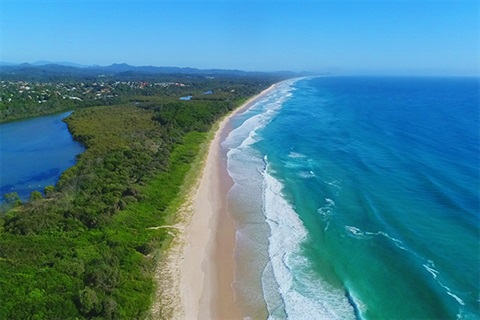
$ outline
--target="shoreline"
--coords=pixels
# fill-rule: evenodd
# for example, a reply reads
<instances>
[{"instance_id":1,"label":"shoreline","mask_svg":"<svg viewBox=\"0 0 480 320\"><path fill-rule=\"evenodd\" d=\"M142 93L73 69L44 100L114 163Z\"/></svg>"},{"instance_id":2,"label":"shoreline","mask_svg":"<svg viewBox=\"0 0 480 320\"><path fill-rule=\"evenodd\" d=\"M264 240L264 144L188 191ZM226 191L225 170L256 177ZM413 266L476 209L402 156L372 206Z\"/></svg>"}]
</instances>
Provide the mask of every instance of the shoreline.
<instances>
[{"instance_id":1,"label":"shoreline","mask_svg":"<svg viewBox=\"0 0 480 320\"><path fill-rule=\"evenodd\" d=\"M233 181L227 173L226 160L222 152L220 143L230 131L229 122L233 117L249 108L262 97L275 89L278 85L274 84L259 94L249 99L221 121L210 144L199 185L193 199L193 214L185 235L186 239L183 250L180 285L182 306L186 319L242 319L235 303L234 291L232 286L234 279L234 255L236 230L234 222L227 209L227 193L233 185ZM200 269L203 275L198 274Z\"/></svg>"},{"instance_id":2,"label":"shoreline","mask_svg":"<svg viewBox=\"0 0 480 320\"><path fill-rule=\"evenodd\" d=\"M222 152L220 143L230 131L229 123L233 117L249 108L261 98L277 88L278 82L246 101L214 126L211 132L213 138L206 142L206 154L199 167L202 172L198 174L197 180L190 188L184 202L178 211L180 220L175 227L183 232L176 232L171 246L163 256L155 275L158 287L155 299L152 305L151 318L157 318L160 314L168 314L170 318L181 319L242 319L236 306L233 288L234 273L235 223L227 209L227 194L234 183L228 174L225 156Z\"/></svg>"}]
</instances>

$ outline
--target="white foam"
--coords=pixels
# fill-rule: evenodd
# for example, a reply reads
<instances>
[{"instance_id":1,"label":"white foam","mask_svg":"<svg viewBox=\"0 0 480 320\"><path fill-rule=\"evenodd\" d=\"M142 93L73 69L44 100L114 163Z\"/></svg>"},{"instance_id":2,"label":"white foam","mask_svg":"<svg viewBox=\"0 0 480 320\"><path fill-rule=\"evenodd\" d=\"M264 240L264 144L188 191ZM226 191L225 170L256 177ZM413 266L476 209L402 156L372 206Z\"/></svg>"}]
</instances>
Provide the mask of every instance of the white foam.
<instances>
[{"instance_id":1,"label":"white foam","mask_svg":"<svg viewBox=\"0 0 480 320\"><path fill-rule=\"evenodd\" d=\"M381 236L385 237L390 240L400 249L407 251L409 251L404 245L402 241L393 237L392 237L385 232L381 231L377 232L373 232L363 231L356 227L350 226L345 226L345 229L348 231L352 234L358 237L373 236Z\"/></svg>"},{"instance_id":2,"label":"white foam","mask_svg":"<svg viewBox=\"0 0 480 320\"><path fill-rule=\"evenodd\" d=\"M322 207L320 207L317 211L323 218L323 220L325 223L324 231L327 231L330 225L330 220L333 214L335 205L335 201L329 198L325 198L325 200L326 204Z\"/></svg>"},{"instance_id":3,"label":"white foam","mask_svg":"<svg viewBox=\"0 0 480 320\"><path fill-rule=\"evenodd\" d=\"M301 253L300 245L308 238L308 232L292 207L284 198L282 192L282 184L268 173L268 167L264 174L264 213L271 231L268 251L273 272L284 306L288 319L354 319L353 309L344 295L343 290L336 289L323 282L311 269L308 260ZM278 310L272 310L268 304L269 310L269 319L281 319L274 315Z\"/></svg>"},{"instance_id":4,"label":"white foam","mask_svg":"<svg viewBox=\"0 0 480 320\"><path fill-rule=\"evenodd\" d=\"M239 149L244 149L248 147L256 142L260 140L256 130L257 129L260 127L256 127L254 130L250 131L250 132L246 139L242 141L242 142L238 148Z\"/></svg>"},{"instance_id":5,"label":"white foam","mask_svg":"<svg viewBox=\"0 0 480 320\"><path fill-rule=\"evenodd\" d=\"M465 310L464 311L462 307L459 311L459 312L456 319L469 320L478 320L478 314L473 313Z\"/></svg>"},{"instance_id":6,"label":"white foam","mask_svg":"<svg viewBox=\"0 0 480 320\"><path fill-rule=\"evenodd\" d=\"M367 306L359 299L355 293L350 290L348 293L348 294L350 297L358 312L361 314L365 313L367 310Z\"/></svg>"},{"instance_id":7,"label":"white foam","mask_svg":"<svg viewBox=\"0 0 480 320\"><path fill-rule=\"evenodd\" d=\"M289 99L293 90L291 86L296 80L291 80L283 83L263 99L254 104L247 112L253 114L238 127L229 133L222 146L228 149L227 156L227 168L234 181L234 188L239 187L245 193L242 197L255 197L260 194L256 188L257 176L263 181L263 209L270 232L270 236L268 240L268 252L269 262L262 275L262 289L269 313L269 319L343 319L354 318L353 309L344 295L343 289L333 288L319 279L318 275L312 273L309 263L305 258L300 255L300 244L307 239L308 234L303 224L293 209L282 196L282 184L267 173L266 167L267 159L251 146L261 137L259 133L275 116L285 101ZM237 232L239 238L251 236L241 233ZM243 216L242 219L251 219ZM269 169L269 174L274 170Z\"/></svg>"},{"instance_id":8,"label":"white foam","mask_svg":"<svg viewBox=\"0 0 480 320\"><path fill-rule=\"evenodd\" d=\"M316 176L314 172L312 171L301 171L296 174L301 178L308 179L315 178Z\"/></svg>"},{"instance_id":9,"label":"white foam","mask_svg":"<svg viewBox=\"0 0 480 320\"><path fill-rule=\"evenodd\" d=\"M425 264L423 264L424 267L433 277L435 280L437 277L439 272L433 268Z\"/></svg>"},{"instance_id":10,"label":"white foam","mask_svg":"<svg viewBox=\"0 0 480 320\"><path fill-rule=\"evenodd\" d=\"M357 237L374 236L383 236L389 239L399 248L406 251L410 251L402 244L404 243L400 240L390 236L385 232L382 231L378 232L373 232L363 231L358 228L351 226L345 226L345 228L348 232ZM427 260L427 263L422 264L426 271L430 273L437 283L446 290L446 293L456 300L461 306L465 306L465 302L458 296L454 293L452 291L449 287L445 285L438 279L440 272L435 269L435 263L431 260ZM418 257L416 253L413 254Z\"/></svg>"},{"instance_id":11,"label":"white foam","mask_svg":"<svg viewBox=\"0 0 480 320\"><path fill-rule=\"evenodd\" d=\"M450 288L442 283L438 278L438 277L440 273L439 271L435 269L435 265L433 261L432 260L428 260L426 264L423 264L423 267L430 273L440 286L444 288L445 289L447 294L454 298L460 305L464 306L465 302L459 297L455 294L454 294Z\"/></svg>"},{"instance_id":12,"label":"white foam","mask_svg":"<svg viewBox=\"0 0 480 320\"><path fill-rule=\"evenodd\" d=\"M288 98L288 92L294 89L290 86L294 81L285 81L277 87L277 89L269 93L261 100L256 103L247 110L252 113L252 116L244 120L238 127L231 131L222 143L222 147L227 149L227 169L235 184L245 183L250 179L258 174L258 170L262 169L261 163L257 160L263 156L256 150L250 146L260 140L261 137L258 132L268 124L274 117L283 104Z\"/></svg>"},{"instance_id":13,"label":"white foam","mask_svg":"<svg viewBox=\"0 0 480 320\"><path fill-rule=\"evenodd\" d=\"M454 298L460 305L464 306L465 302L459 297L455 294L452 291L449 287L445 285L438 278L440 273L435 267L435 263L431 260L427 260L427 263L422 264L426 271L429 272L439 285L445 289L447 294ZM346 229L353 234L359 236L376 236L380 235L385 237L393 241L396 246L401 249L407 251L411 252L404 246L402 241L393 237L389 236L387 233L382 231L378 232L364 232L357 228L353 227L346 226ZM413 252L413 253L417 258L421 258L417 254Z\"/></svg>"},{"instance_id":14,"label":"white foam","mask_svg":"<svg viewBox=\"0 0 480 320\"><path fill-rule=\"evenodd\" d=\"M341 182L337 180L333 180L335 181L322 181L326 184L334 188L334 192L337 196L338 195L342 188L341 187Z\"/></svg>"},{"instance_id":15,"label":"white foam","mask_svg":"<svg viewBox=\"0 0 480 320\"><path fill-rule=\"evenodd\" d=\"M276 90L267 95L265 98L251 106L246 112L258 113L247 119L238 127L231 131L221 145L226 148L231 150L237 148L244 148L249 146L258 140L257 131L268 124L282 106L284 102L288 100L290 96L286 93L292 90L290 82L285 82Z\"/></svg>"},{"instance_id":16,"label":"white foam","mask_svg":"<svg viewBox=\"0 0 480 320\"><path fill-rule=\"evenodd\" d=\"M333 206L334 208L335 204L334 201L328 198L325 198L326 204L322 207L317 210L318 213L325 218L329 218L332 214Z\"/></svg>"},{"instance_id":17,"label":"white foam","mask_svg":"<svg viewBox=\"0 0 480 320\"><path fill-rule=\"evenodd\" d=\"M335 206L335 204L334 200L333 200L329 198L325 198L325 200L330 207Z\"/></svg>"},{"instance_id":18,"label":"white foam","mask_svg":"<svg viewBox=\"0 0 480 320\"><path fill-rule=\"evenodd\" d=\"M291 151L288 156L288 157L296 159L297 158L306 158L306 155L296 152Z\"/></svg>"},{"instance_id":19,"label":"white foam","mask_svg":"<svg viewBox=\"0 0 480 320\"><path fill-rule=\"evenodd\" d=\"M325 180L325 183L336 188L340 188L340 181L336 180L335 181L327 182Z\"/></svg>"},{"instance_id":20,"label":"white foam","mask_svg":"<svg viewBox=\"0 0 480 320\"><path fill-rule=\"evenodd\" d=\"M351 226L345 226L345 229L355 236L363 236L366 234L363 232L359 229L355 227Z\"/></svg>"},{"instance_id":21,"label":"white foam","mask_svg":"<svg viewBox=\"0 0 480 320\"><path fill-rule=\"evenodd\" d=\"M304 169L305 167L306 166L302 163L297 161L288 161L283 163L283 167L291 169L294 169L295 171Z\"/></svg>"},{"instance_id":22,"label":"white foam","mask_svg":"<svg viewBox=\"0 0 480 320\"><path fill-rule=\"evenodd\" d=\"M373 235L377 235L378 234L383 236L389 239L394 242L395 245L399 248L406 251L409 251L404 245L402 241L393 237L390 236L386 233L381 231L381 232L376 233L372 233Z\"/></svg>"},{"instance_id":23,"label":"white foam","mask_svg":"<svg viewBox=\"0 0 480 320\"><path fill-rule=\"evenodd\" d=\"M242 125L235 129L230 132L226 139L222 142L222 146L227 148L232 149L236 148L241 145L244 140L248 138L250 134L258 129L265 124L264 120L265 116L264 114L258 114L246 120L242 124Z\"/></svg>"},{"instance_id":24,"label":"white foam","mask_svg":"<svg viewBox=\"0 0 480 320\"><path fill-rule=\"evenodd\" d=\"M434 272L436 274L440 273L436 270L435 270L435 266L434 261L429 259L430 260L427 260L426 264L424 264L422 265L426 268L429 268L435 271ZM435 277L436 279L436 276Z\"/></svg>"},{"instance_id":25,"label":"white foam","mask_svg":"<svg viewBox=\"0 0 480 320\"><path fill-rule=\"evenodd\" d=\"M448 287L445 286L443 287L447 289L447 294L453 297L460 305L464 306L465 304L465 302L460 298L456 295L452 293Z\"/></svg>"}]
</instances>

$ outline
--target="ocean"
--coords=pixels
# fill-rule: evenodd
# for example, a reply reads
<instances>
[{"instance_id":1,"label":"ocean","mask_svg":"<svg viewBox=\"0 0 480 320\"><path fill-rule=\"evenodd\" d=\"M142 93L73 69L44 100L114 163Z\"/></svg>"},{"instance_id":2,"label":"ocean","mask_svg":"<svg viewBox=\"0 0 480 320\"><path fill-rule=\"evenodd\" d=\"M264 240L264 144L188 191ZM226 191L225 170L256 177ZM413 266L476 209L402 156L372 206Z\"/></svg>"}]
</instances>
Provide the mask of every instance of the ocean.
<instances>
[{"instance_id":1,"label":"ocean","mask_svg":"<svg viewBox=\"0 0 480 320\"><path fill-rule=\"evenodd\" d=\"M230 123L232 130L222 143L229 174L235 182L228 195L228 205L237 227L235 255L236 265L234 287L237 303L244 318L295 319L480 319L480 78L344 77L334 76L287 80L244 112L234 117Z\"/></svg>"}]
</instances>

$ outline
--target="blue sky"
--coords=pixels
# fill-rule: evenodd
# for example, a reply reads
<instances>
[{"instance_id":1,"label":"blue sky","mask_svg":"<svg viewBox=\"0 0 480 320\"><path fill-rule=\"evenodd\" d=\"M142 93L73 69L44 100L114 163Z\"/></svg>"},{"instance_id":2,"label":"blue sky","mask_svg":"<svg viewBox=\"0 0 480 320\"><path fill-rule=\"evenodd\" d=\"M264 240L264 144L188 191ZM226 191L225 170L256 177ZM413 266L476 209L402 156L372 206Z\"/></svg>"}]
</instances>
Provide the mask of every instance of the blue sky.
<instances>
[{"instance_id":1,"label":"blue sky","mask_svg":"<svg viewBox=\"0 0 480 320\"><path fill-rule=\"evenodd\" d=\"M236 69L266 71L282 70L328 72L351 74L479 75L480 7L477 1L430 1L424 0L384 1L239 1L141 1L108 1L68 0L46 1L0 0L0 60L9 62L68 61L89 65L105 65L124 62L133 65L146 65Z\"/></svg>"}]
</instances>

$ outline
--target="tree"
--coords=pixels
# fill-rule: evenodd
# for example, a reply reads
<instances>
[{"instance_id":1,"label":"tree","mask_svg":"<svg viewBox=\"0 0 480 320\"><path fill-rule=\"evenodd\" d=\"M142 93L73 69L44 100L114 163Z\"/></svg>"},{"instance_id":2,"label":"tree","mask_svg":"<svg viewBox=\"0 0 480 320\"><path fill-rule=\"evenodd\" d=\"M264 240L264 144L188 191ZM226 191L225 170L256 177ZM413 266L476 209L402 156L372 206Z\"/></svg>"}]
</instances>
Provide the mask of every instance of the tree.
<instances>
[{"instance_id":1,"label":"tree","mask_svg":"<svg viewBox=\"0 0 480 320\"><path fill-rule=\"evenodd\" d=\"M30 202L32 202L43 198L42 194L38 191L32 191L30 195Z\"/></svg>"},{"instance_id":2,"label":"tree","mask_svg":"<svg viewBox=\"0 0 480 320\"><path fill-rule=\"evenodd\" d=\"M52 196L54 192L54 186L50 185L44 188L44 193L47 198Z\"/></svg>"},{"instance_id":3,"label":"tree","mask_svg":"<svg viewBox=\"0 0 480 320\"><path fill-rule=\"evenodd\" d=\"M19 196L16 192L11 192L13 193L8 193L3 196L4 201L7 206L11 208L20 206L22 203Z\"/></svg>"},{"instance_id":4,"label":"tree","mask_svg":"<svg viewBox=\"0 0 480 320\"><path fill-rule=\"evenodd\" d=\"M98 312L100 307L99 302L97 295L95 291L88 287L84 287L86 288L80 292L79 295L80 308L81 312L85 315L87 315L91 312L94 311Z\"/></svg>"}]
</instances>

